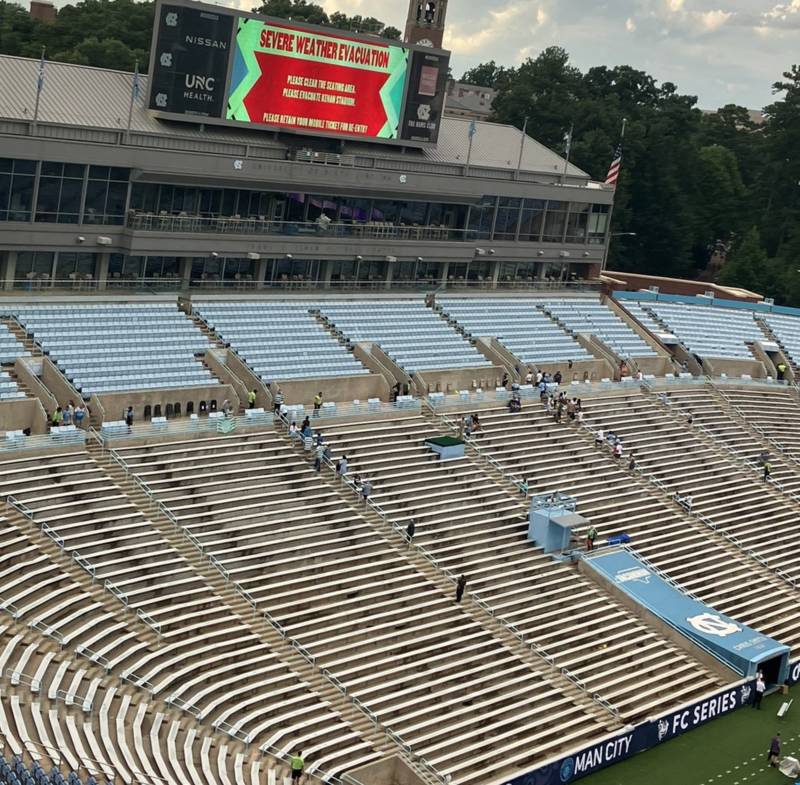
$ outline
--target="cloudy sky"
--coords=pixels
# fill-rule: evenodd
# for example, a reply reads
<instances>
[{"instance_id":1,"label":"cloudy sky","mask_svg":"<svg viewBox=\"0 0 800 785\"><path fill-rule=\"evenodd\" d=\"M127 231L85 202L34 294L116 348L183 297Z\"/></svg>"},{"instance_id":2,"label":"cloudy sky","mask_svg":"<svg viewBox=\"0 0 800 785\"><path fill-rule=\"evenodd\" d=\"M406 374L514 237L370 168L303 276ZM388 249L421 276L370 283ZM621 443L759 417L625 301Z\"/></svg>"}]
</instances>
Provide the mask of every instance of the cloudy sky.
<instances>
[{"instance_id":1,"label":"cloudy sky","mask_svg":"<svg viewBox=\"0 0 800 785\"><path fill-rule=\"evenodd\" d=\"M582 69L595 65L628 64L651 74L660 81L674 81L682 92L698 96L700 108L714 108L732 102L758 109L771 101L771 84L794 62L800 62L800 0L569 0L449 0L445 46L453 51L453 70L457 77L469 66L492 59L499 63L513 65L551 45L561 45L570 53L573 63ZM407 7L406 0L321 0L326 10L373 15L402 29Z\"/></svg>"}]
</instances>

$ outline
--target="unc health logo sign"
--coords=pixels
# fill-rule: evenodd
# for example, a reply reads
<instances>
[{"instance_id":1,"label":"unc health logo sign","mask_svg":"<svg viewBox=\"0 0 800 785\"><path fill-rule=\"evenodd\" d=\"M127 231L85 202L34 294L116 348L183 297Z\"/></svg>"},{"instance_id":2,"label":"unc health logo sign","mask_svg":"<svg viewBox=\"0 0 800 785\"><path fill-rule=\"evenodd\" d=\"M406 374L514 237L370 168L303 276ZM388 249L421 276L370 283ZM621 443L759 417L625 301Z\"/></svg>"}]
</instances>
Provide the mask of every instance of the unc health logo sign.
<instances>
[{"instance_id":1,"label":"unc health logo sign","mask_svg":"<svg viewBox=\"0 0 800 785\"><path fill-rule=\"evenodd\" d=\"M408 52L402 47L350 38L345 35L304 30L287 24L239 17L226 119L318 134L383 139L398 139L400 116L408 70Z\"/></svg>"},{"instance_id":2,"label":"unc health logo sign","mask_svg":"<svg viewBox=\"0 0 800 785\"><path fill-rule=\"evenodd\" d=\"M750 701L753 687L752 683L745 683L721 691L703 700L668 713L652 721L645 722L624 733L587 747L579 752L510 781L509 785L564 785L684 733L746 705Z\"/></svg>"}]
</instances>

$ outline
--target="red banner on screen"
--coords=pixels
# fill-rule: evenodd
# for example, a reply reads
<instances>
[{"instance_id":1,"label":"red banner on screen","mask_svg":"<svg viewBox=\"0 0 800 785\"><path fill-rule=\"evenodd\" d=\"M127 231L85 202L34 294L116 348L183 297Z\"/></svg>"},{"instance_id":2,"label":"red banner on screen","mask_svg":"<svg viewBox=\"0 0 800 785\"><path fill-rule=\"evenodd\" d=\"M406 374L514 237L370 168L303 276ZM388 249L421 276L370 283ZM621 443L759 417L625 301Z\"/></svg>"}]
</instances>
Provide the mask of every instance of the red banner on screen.
<instances>
[{"instance_id":1,"label":"red banner on screen","mask_svg":"<svg viewBox=\"0 0 800 785\"><path fill-rule=\"evenodd\" d=\"M390 75L386 73L325 63L323 69L317 62L260 52L255 53L261 74L243 102L252 121L271 125L365 136L377 136L387 121L386 114L380 92Z\"/></svg>"}]
</instances>

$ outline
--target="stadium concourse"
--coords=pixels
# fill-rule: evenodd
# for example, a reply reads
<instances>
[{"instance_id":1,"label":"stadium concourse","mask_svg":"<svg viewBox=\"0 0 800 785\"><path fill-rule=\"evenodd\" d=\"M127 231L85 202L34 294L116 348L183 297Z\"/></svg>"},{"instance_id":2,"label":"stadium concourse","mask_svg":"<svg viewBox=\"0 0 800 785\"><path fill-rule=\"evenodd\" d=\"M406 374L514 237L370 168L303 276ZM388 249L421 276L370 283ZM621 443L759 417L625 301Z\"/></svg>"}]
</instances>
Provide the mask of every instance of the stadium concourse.
<instances>
[{"instance_id":1,"label":"stadium concourse","mask_svg":"<svg viewBox=\"0 0 800 785\"><path fill-rule=\"evenodd\" d=\"M565 289L533 294L328 295L306 290L277 296L146 296L11 294L0 302L3 332L0 490L5 503L0 530L0 782L269 785L302 765L304 782L378 785L567 782L691 728L753 700L757 666L769 693L797 680L800 631L794 525L800 503L800 399L795 383L800 313L753 301L632 291L578 293ZM720 623L780 647L780 656L741 664L746 642L730 648L702 641L600 575L598 558L639 558L651 586L661 579ZM560 544L531 531L542 514L572 516Z\"/></svg>"}]
</instances>

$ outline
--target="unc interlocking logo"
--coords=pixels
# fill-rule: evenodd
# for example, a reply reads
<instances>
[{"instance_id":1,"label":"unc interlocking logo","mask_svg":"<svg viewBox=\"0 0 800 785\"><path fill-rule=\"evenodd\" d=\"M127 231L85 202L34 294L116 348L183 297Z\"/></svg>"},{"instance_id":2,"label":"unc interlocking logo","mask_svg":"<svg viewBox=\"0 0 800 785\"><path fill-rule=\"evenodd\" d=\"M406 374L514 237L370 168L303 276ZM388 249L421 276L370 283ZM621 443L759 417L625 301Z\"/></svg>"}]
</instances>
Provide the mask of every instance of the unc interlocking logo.
<instances>
[{"instance_id":1,"label":"unc interlocking logo","mask_svg":"<svg viewBox=\"0 0 800 785\"><path fill-rule=\"evenodd\" d=\"M417 109L417 115L419 120L424 121L428 121L430 118L431 109L430 105L426 104L420 104Z\"/></svg>"},{"instance_id":2,"label":"unc interlocking logo","mask_svg":"<svg viewBox=\"0 0 800 785\"><path fill-rule=\"evenodd\" d=\"M407 181L407 176L403 174L399 176L399 182L405 184Z\"/></svg>"},{"instance_id":3,"label":"unc interlocking logo","mask_svg":"<svg viewBox=\"0 0 800 785\"><path fill-rule=\"evenodd\" d=\"M567 782L573 777L575 764L573 758L568 758L563 761L560 770L560 778L563 783Z\"/></svg>"},{"instance_id":4,"label":"unc interlocking logo","mask_svg":"<svg viewBox=\"0 0 800 785\"><path fill-rule=\"evenodd\" d=\"M749 702L752 690L749 685L742 685L740 692L741 694L741 702L743 705Z\"/></svg>"},{"instance_id":5,"label":"unc interlocking logo","mask_svg":"<svg viewBox=\"0 0 800 785\"><path fill-rule=\"evenodd\" d=\"M178 23L178 14L174 12L165 14L165 24L168 26L175 27Z\"/></svg>"},{"instance_id":6,"label":"unc interlocking logo","mask_svg":"<svg viewBox=\"0 0 800 785\"><path fill-rule=\"evenodd\" d=\"M703 613L693 617L687 617L687 621L698 631L708 635L712 635L720 637L724 637L741 631L741 628L734 623L726 621L717 615L709 613Z\"/></svg>"},{"instance_id":7,"label":"unc interlocking logo","mask_svg":"<svg viewBox=\"0 0 800 785\"><path fill-rule=\"evenodd\" d=\"M669 731L669 723L665 719L661 719L658 723L658 740L661 741L666 737Z\"/></svg>"},{"instance_id":8,"label":"unc interlocking logo","mask_svg":"<svg viewBox=\"0 0 800 785\"><path fill-rule=\"evenodd\" d=\"M160 62L161 66L166 67L171 67L173 63L172 53L162 53L160 56Z\"/></svg>"},{"instance_id":9,"label":"unc interlocking logo","mask_svg":"<svg viewBox=\"0 0 800 785\"><path fill-rule=\"evenodd\" d=\"M156 106L161 107L167 107L167 95L163 93L158 93L155 97L155 102Z\"/></svg>"},{"instance_id":10,"label":"unc interlocking logo","mask_svg":"<svg viewBox=\"0 0 800 785\"><path fill-rule=\"evenodd\" d=\"M243 160L239 159L237 159L233 161L233 165L234 169L238 170L242 170L243 168Z\"/></svg>"}]
</instances>

